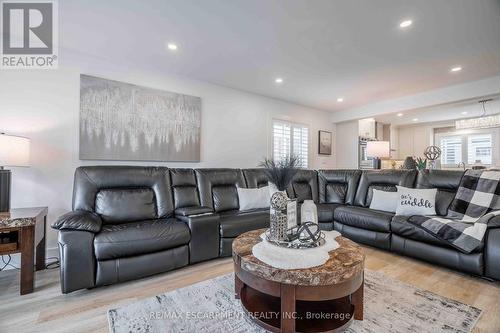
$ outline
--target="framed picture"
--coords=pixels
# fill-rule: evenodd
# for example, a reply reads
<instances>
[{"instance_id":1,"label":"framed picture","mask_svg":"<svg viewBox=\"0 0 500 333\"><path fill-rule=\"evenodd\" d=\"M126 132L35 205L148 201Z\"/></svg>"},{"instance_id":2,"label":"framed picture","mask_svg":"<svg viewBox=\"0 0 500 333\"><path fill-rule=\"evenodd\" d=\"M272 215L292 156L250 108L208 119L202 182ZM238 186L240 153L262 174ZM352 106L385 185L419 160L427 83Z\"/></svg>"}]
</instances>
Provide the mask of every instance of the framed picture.
<instances>
[{"instance_id":1,"label":"framed picture","mask_svg":"<svg viewBox=\"0 0 500 333\"><path fill-rule=\"evenodd\" d=\"M332 132L324 131L320 130L319 132L318 153L322 155L331 155L332 153Z\"/></svg>"}]
</instances>

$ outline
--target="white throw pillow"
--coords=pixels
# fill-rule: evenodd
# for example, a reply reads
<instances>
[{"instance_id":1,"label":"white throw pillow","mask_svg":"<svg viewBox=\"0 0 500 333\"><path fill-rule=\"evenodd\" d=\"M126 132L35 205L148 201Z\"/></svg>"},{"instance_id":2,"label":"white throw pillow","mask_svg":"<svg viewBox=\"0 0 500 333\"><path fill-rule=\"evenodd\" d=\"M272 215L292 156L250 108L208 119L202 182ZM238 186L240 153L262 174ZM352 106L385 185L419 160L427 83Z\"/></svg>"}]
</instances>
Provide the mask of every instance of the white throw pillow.
<instances>
[{"instance_id":1,"label":"white throw pillow","mask_svg":"<svg viewBox=\"0 0 500 333\"><path fill-rule=\"evenodd\" d=\"M398 200L399 196L397 192L392 192L374 189L373 190L373 194L369 209L373 209L378 210L395 213L398 205Z\"/></svg>"},{"instance_id":2,"label":"white throw pillow","mask_svg":"<svg viewBox=\"0 0 500 333\"><path fill-rule=\"evenodd\" d=\"M239 203L239 210L242 211L261 208L269 208L270 204L270 195L269 186L258 188L237 188Z\"/></svg>"},{"instance_id":3,"label":"white throw pillow","mask_svg":"<svg viewBox=\"0 0 500 333\"><path fill-rule=\"evenodd\" d=\"M398 194L398 203L396 211L396 215L410 216L415 215L436 215L435 206L435 200L437 192L437 189L416 189L397 186Z\"/></svg>"}]
</instances>

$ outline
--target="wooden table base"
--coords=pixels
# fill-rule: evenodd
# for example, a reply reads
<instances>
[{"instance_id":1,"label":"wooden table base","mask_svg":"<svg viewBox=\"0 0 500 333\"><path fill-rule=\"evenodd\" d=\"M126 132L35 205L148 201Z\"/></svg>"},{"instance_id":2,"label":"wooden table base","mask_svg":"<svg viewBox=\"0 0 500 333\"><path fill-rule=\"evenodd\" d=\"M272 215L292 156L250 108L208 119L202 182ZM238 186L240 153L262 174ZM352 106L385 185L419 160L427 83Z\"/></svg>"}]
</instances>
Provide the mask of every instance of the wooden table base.
<instances>
[{"instance_id":1,"label":"wooden table base","mask_svg":"<svg viewBox=\"0 0 500 333\"><path fill-rule=\"evenodd\" d=\"M270 266L252 255L252 250L255 245L263 241L261 236L265 229L261 229L247 232L237 237L232 244L235 279L235 297L240 299L243 307L247 314L255 323L272 332L283 332L287 333L302 332L344 332L354 319L363 320L364 263L365 257L361 247L350 240L339 235L335 239L340 246L329 252L329 259L322 265L309 268L288 270ZM296 255L300 255L299 249Z\"/></svg>"},{"instance_id":2,"label":"wooden table base","mask_svg":"<svg viewBox=\"0 0 500 333\"><path fill-rule=\"evenodd\" d=\"M235 297L240 299L244 309L253 321L260 326L272 332L290 333L295 332L343 332L351 323L353 319L363 320L363 293L364 283L352 294L339 298L328 300L314 301L296 300L296 285L280 284L279 296L273 296L253 288L242 281L235 274Z\"/></svg>"}]
</instances>

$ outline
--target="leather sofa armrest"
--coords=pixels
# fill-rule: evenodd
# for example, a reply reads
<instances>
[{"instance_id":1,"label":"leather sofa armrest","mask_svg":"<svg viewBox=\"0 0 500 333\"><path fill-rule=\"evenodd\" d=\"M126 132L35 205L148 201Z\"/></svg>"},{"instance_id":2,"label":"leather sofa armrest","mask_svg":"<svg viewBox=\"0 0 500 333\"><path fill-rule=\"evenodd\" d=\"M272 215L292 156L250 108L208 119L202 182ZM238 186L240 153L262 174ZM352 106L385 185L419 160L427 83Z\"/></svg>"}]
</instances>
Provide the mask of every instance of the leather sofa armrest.
<instances>
[{"instance_id":1,"label":"leather sofa armrest","mask_svg":"<svg viewBox=\"0 0 500 333\"><path fill-rule=\"evenodd\" d=\"M496 228L500 228L500 214L499 216L495 216L491 218L488 222L488 228L491 229Z\"/></svg>"},{"instance_id":2,"label":"leather sofa armrest","mask_svg":"<svg viewBox=\"0 0 500 333\"><path fill-rule=\"evenodd\" d=\"M486 277L497 280L500 280L500 228L494 228L492 229L488 229L485 237L484 258L484 273Z\"/></svg>"},{"instance_id":3,"label":"leather sofa armrest","mask_svg":"<svg viewBox=\"0 0 500 333\"><path fill-rule=\"evenodd\" d=\"M92 288L95 286L96 266L93 243L95 234L91 232L76 230L60 230L58 234L58 241L60 264L60 272L61 292L68 293L77 290L87 288Z\"/></svg>"},{"instance_id":4,"label":"leather sofa armrest","mask_svg":"<svg viewBox=\"0 0 500 333\"><path fill-rule=\"evenodd\" d=\"M59 217L51 226L53 228L59 230L69 230L86 231L94 233L100 232L102 225L102 220L97 214L90 212L82 210L75 210L67 213Z\"/></svg>"},{"instance_id":5,"label":"leather sofa armrest","mask_svg":"<svg viewBox=\"0 0 500 333\"><path fill-rule=\"evenodd\" d=\"M175 215L178 216L190 216L204 214L212 213L213 212L211 208L203 206L193 206L189 207L177 208L175 211Z\"/></svg>"},{"instance_id":6,"label":"leather sofa armrest","mask_svg":"<svg viewBox=\"0 0 500 333\"><path fill-rule=\"evenodd\" d=\"M217 258L219 254L220 224L218 214L203 214L205 215L183 216L176 217L187 224L190 230L191 236L189 245L190 259L190 263L194 263L210 259Z\"/></svg>"}]
</instances>

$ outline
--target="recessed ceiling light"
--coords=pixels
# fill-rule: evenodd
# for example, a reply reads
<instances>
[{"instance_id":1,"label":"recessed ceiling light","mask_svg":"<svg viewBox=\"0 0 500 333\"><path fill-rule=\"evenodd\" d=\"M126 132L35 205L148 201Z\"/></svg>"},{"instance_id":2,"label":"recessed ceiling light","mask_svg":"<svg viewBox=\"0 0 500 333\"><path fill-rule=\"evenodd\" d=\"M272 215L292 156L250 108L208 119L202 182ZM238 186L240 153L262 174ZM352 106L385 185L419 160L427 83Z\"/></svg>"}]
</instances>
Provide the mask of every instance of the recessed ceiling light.
<instances>
[{"instance_id":1,"label":"recessed ceiling light","mask_svg":"<svg viewBox=\"0 0 500 333\"><path fill-rule=\"evenodd\" d=\"M412 20L405 20L403 21L399 24L400 28L406 28L412 25L413 21L412 23Z\"/></svg>"},{"instance_id":2,"label":"recessed ceiling light","mask_svg":"<svg viewBox=\"0 0 500 333\"><path fill-rule=\"evenodd\" d=\"M283 79L281 78L276 78L275 81L275 83L279 83L277 84L283 83Z\"/></svg>"},{"instance_id":3,"label":"recessed ceiling light","mask_svg":"<svg viewBox=\"0 0 500 333\"><path fill-rule=\"evenodd\" d=\"M417 118L411 119L415 122L419 120L418 118Z\"/></svg>"},{"instance_id":4,"label":"recessed ceiling light","mask_svg":"<svg viewBox=\"0 0 500 333\"><path fill-rule=\"evenodd\" d=\"M403 115L403 113L398 113L397 115L398 117L402 117Z\"/></svg>"},{"instance_id":5,"label":"recessed ceiling light","mask_svg":"<svg viewBox=\"0 0 500 333\"><path fill-rule=\"evenodd\" d=\"M451 68L451 70L449 71L454 72L458 72L462 70L462 67L458 66Z\"/></svg>"},{"instance_id":6,"label":"recessed ceiling light","mask_svg":"<svg viewBox=\"0 0 500 333\"><path fill-rule=\"evenodd\" d=\"M338 97L337 100L337 102L343 102L344 100L344 98L342 97Z\"/></svg>"},{"instance_id":7,"label":"recessed ceiling light","mask_svg":"<svg viewBox=\"0 0 500 333\"><path fill-rule=\"evenodd\" d=\"M176 51L178 48L178 46L176 44L172 43L168 43L167 46L168 49L172 51Z\"/></svg>"},{"instance_id":8,"label":"recessed ceiling light","mask_svg":"<svg viewBox=\"0 0 500 333\"><path fill-rule=\"evenodd\" d=\"M469 112L466 111L461 112L462 115L465 115Z\"/></svg>"}]
</instances>

